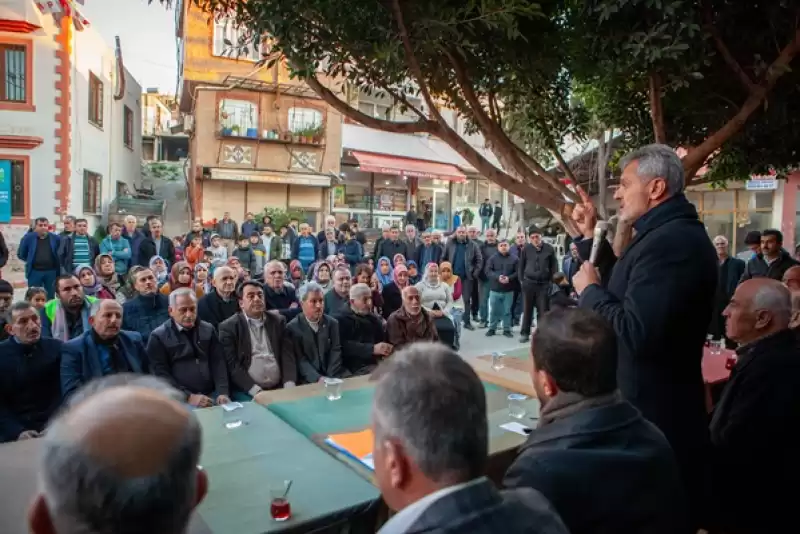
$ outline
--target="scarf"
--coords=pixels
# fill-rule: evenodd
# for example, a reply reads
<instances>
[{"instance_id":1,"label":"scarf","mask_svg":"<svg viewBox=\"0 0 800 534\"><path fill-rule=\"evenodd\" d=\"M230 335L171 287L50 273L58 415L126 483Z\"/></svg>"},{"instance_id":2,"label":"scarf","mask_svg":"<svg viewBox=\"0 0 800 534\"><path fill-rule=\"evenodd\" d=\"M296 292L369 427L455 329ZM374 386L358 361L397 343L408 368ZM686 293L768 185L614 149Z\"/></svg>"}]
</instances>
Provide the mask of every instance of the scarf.
<instances>
[{"instance_id":1,"label":"scarf","mask_svg":"<svg viewBox=\"0 0 800 534\"><path fill-rule=\"evenodd\" d=\"M171 270L169 281L170 291L173 291L180 288L193 288L194 284L193 281L194 277L190 275L190 282L187 284L182 284L178 282L179 275L181 270L186 269L192 270L191 266L186 262L176 262L173 266Z\"/></svg>"},{"instance_id":2,"label":"scarf","mask_svg":"<svg viewBox=\"0 0 800 534\"><path fill-rule=\"evenodd\" d=\"M167 266L166 260L160 256L156 255L151 258L149 262L149 267L157 279L157 283L159 287L167 282L169 274L166 268L163 273L156 271L155 266L155 262L160 259L164 263L165 267Z\"/></svg>"},{"instance_id":3,"label":"scarf","mask_svg":"<svg viewBox=\"0 0 800 534\"><path fill-rule=\"evenodd\" d=\"M411 260L412 261L408 261L407 265L408 271L413 266L417 272L417 275L413 276L412 277L409 271L409 283L411 284L415 284L420 281L421 275L420 277L419 269L415 261Z\"/></svg>"},{"instance_id":4,"label":"scarf","mask_svg":"<svg viewBox=\"0 0 800 534\"><path fill-rule=\"evenodd\" d=\"M210 282L211 278L209 265L206 263L198 263L194 269L194 282L195 288L198 284L202 284L203 293L206 294L210 293L212 286ZM201 282L198 277L198 271L203 268L207 271L207 276L205 280Z\"/></svg>"},{"instance_id":5,"label":"scarf","mask_svg":"<svg viewBox=\"0 0 800 534\"><path fill-rule=\"evenodd\" d=\"M410 285L409 281L404 285L400 285L398 278L398 274L402 272L407 272L408 270L405 265L396 265L393 271L393 280L396 286L401 290Z\"/></svg>"},{"instance_id":6,"label":"scarf","mask_svg":"<svg viewBox=\"0 0 800 534\"><path fill-rule=\"evenodd\" d=\"M112 294L116 294L121 285L115 271L109 276L102 276L100 268L100 264L103 257L106 257L112 260L112 266L113 264L113 257L108 254L101 254L96 257L94 269L97 276L101 282Z\"/></svg>"},{"instance_id":7,"label":"scarf","mask_svg":"<svg viewBox=\"0 0 800 534\"><path fill-rule=\"evenodd\" d=\"M318 261L314 266L312 280L317 283L325 289L326 289L330 286L333 275L334 270L331 264L327 261ZM327 266L329 271L330 277L328 281L324 283L319 280L319 269L323 266Z\"/></svg>"},{"instance_id":8,"label":"scarf","mask_svg":"<svg viewBox=\"0 0 800 534\"><path fill-rule=\"evenodd\" d=\"M378 263L376 267L375 273L378 279L382 286L386 286L393 281L393 269L390 261L387 256L382 256L384 257L379 258ZM383 275L380 268L382 262L385 261L389 268L387 274Z\"/></svg>"},{"instance_id":9,"label":"scarf","mask_svg":"<svg viewBox=\"0 0 800 534\"><path fill-rule=\"evenodd\" d=\"M560 391L545 404L541 407L540 414L539 427L549 424L559 419L567 417L584 410L600 406L608 405L622 400L621 394L618 389L611 393L594 397L586 397L578 393L570 392Z\"/></svg>"},{"instance_id":10,"label":"scarf","mask_svg":"<svg viewBox=\"0 0 800 534\"><path fill-rule=\"evenodd\" d=\"M79 265L74 271L75 276L77 277L80 282L81 278L81 273L86 270L91 271L95 283L91 286L85 286L81 283L85 295L96 296L98 292L102 290L103 288L94 269L87 265Z\"/></svg>"},{"instance_id":11,"label":"scarf","mask_svg":"<svg viewBox=\"0 0 800 534\"><path fill-rule=\"evenodd\" d=\"M406 263L406 259L404 255L399 253L394 255L393 260L392 262L395 267L399 264L404 264ZM398 260L402 260L399 262L398 264Z\"/></svg>"},{"instance_id":12,"label":"scarf","mask_svg":"<svg viewBox=\"0 0 800 534\"><path fill-rule=\"evenodd\" d=\"M453 274L447 279L445 279L440 275L440 280L446 283L452 287L458 282L459 278L457 275ZM448 267L452 274L452 264L446 261L441 263L439 267L441 272L443 268Z\"/></svg>"},{"instance_id":13,"label":"scarf","mask_svg":"<svg viewBox=\"0 0 800 534\"><path fill-rule=\"evenodd\" d=\"M54 339L60 340L64 342L69 341L70 330L65 310L60 300L57 303L51 330ZM87 332L91 328L89 322L89 312L91 305L88 299L84 298L84 302L80 310L80 316L82 323L84 332Z\"/></svg>"}]
</instances>

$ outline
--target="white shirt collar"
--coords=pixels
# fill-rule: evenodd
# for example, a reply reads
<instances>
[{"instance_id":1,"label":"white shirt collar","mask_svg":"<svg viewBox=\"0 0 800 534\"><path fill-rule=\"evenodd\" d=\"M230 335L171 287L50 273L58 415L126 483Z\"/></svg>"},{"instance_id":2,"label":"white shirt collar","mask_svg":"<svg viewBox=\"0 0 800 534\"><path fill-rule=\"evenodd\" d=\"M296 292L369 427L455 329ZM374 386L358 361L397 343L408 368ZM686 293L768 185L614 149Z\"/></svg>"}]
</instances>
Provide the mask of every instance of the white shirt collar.
<instances>
[{"instance_id":1,"label":"white shirt collar","mask_svg":"<svg viewBox=\"0 0 800 534\"><path fill-rule=\"evenodd\" d=\"M388 522L379 530L379 534L402 534L408 531L427 509L437 501L451 494L471 486L484 482L485 478L481 477L464 483L441 489L428 495L406 507L390 518Z\"/></svg>"}]
</instances>

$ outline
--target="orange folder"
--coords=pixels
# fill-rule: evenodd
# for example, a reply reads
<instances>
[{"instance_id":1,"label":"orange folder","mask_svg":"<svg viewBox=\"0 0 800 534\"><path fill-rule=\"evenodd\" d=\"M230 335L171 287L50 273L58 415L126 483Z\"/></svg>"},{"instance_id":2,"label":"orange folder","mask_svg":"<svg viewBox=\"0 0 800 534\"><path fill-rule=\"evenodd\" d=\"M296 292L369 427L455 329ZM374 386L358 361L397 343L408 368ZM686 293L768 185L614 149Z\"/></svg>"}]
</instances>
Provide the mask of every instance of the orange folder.
<instances>
[{"instance_id":1,"label":"orange folder","mask_svg":"<svg viewBox=\"0 0 800 534\"><path fill-rule=\"evenodd\" d=\"M335 445L351 454L358 459L363 459L372 453L374 444L374 435L371 429L367 429L362 431L357 432L334 434L330 434L329 438Z\"/></svg>"}]
</instances>

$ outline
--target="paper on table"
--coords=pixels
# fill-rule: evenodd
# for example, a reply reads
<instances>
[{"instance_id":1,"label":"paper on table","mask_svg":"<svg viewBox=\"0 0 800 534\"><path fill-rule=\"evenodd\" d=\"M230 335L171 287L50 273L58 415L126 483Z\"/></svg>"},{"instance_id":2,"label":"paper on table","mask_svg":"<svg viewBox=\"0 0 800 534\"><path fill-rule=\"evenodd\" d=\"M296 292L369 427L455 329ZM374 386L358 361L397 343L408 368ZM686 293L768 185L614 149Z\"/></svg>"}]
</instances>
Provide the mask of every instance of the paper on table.
<instances>
[{"instance_id":1,"label":"paper on table","mask_svg":"<svg viewBox=\"0 0 800 534\"><path fill-rule=\"evenodd\" d=\"M230 403L223 404L222 407L224 411L230 412L244 407L240 402L228 402Z\"/></svg>"},{"instance_id":2,"label":"paper on table","mask_svg":"<svg viewBox=\"0 0 800 534\"><path fill-rule=\"evenodd\" d=\"M329 435L325 442L342 452L362 463L371 469L374 469L372 456L374 441L374 436L371 429L367 429L359 432L335 434Z\"/></svg>"},{"instance_id":3,"label":"paper on table","mask_svg":"<svg viewBox=\"0 0 800 534\"><path fill-rule=\"evenodd\" d=\"M517 433L523 436L528 436L532 429L521 424L517 422L511 422L503 424L499 427L511 432Z\"/></svg>"}]
</instances>

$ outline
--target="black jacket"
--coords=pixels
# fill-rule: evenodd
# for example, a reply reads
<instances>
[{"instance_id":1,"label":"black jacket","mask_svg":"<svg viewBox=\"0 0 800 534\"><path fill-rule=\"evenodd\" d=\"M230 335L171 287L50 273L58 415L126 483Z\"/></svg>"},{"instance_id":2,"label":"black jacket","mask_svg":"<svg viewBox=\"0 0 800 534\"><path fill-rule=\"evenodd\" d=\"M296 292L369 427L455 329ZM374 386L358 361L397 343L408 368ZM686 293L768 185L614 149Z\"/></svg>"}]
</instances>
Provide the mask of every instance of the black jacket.
<instances>
[{"instance_id":1,"label":"black jacket","mask_svg":"<svg viewBox=\"0 0 800 534\"><path fill-rule=\"evenodd\" d=\"M402 297L400 288L393 282L392 282L382 287L382 298L383 300L382 313L385 320L394 312L398 310L402 307Z\"/></svg>"},{"instance_id":2,"label":"black jacket","mask_svg":"<svg viewBox=\"0 0 800 534\"><path fill-rule=\"evenodd\" d=\"M371 373L377 365L378 361L377 357L374 353L374 345L387 341L387 336L381 319L375 314L360 315L353 312L350 306L341 308L340 313L335 316L339 324L339 331L342 349L342 356L344 367L354 375L362 375Z\"/></svg>"},{"instance_id":3,"label":"black jacket","mask_svg":"<svg viewBox=\"0 0 800 534\"><path fill-rule=\"evenodd\" d=\"M467 239L466 244L465 258L467 277L468 280L474 280L479 278L485 263L485 259L481 252L481 247L482 243L480 241ZM447 261L453 263L455 259L457 238L450 237L447 242L441 261ZM457 266L453 265L454 274Z\"/></svg>"},{"instance_id":4,"label":"black jacket","mask_svg":"<svg viewBox=\"0 0 800 534\"><path fill-rule=\"evenodd\" d=\"M373 257L378 258L385 256L389 258L390 262L392 262L396 254L401 254L405 257L407 261L409 260L407 243L400 239L393 241L390 239L382 241L380 245L380 249L376 249L377 251L373 255Z\"/></svg>"},{"instance_id":5,"label":"black jacket","mask_svg":"<svg viewBox=\"0 0 800 534\"><path fill-rule=\"evenodd\" d=\"M255 384L249 373L249 369L252 362L252 348L250 332L245 316L240 312L219 324L219 338L222 345L231 382L238 389L247 393ZM281 374L281 386L287 382L297 382L297 377L296 363L292 345L287 334L285 318L276 312L266 312L265 317L265 326L271 349L280 368Z\"/></svg>"},{"instance_id":6,"label":"black jacket","mask_svg":"<svg viewBox=\"0 0 800 534\"><path fill-rule=\"evenodd\" d=\"M222 322L239 312L239 306L238 301L235 295L231 293L230 300L224 301L215 290L200 298L197 305L198 319L210 323L215 330L221 322Z\"/></svg>"},{"instance_id":7,"label":"black jacket","mask_svg":"<svg viewBox=\"0 0 800 534\"><path fill-rule=\"evenodd\" d=\"M232 257L238 258L243 269L254 274L256 270L256 255L252 248L248 244L247 248L243 249L240 247L235 248L232 253Z\"/></svg>"},{"instance_id":8,"label":"black jacket","mask_svg":"<svg viewBox=\"0 0 800 534\"><path fill-rule=\"evenodd\" d=\"M487 262L485 272L489 281L491 291L500 292L504 293L513 291L517 287L518 273L518 265L519 259L515 256L509 253L505 255L496 252ZM509 279L507 283L503 284L498 280L501 275L505 275Z\"/></svg>"},{"instance_id":9,"label":"black jacket","mask_svg":"<svg viewBox=\"0 0 800 534\"><path fill-rule=\"evenodd\" d=\"M661 432L643 417L630 403L617 399L609 399L555 419L551 422L536 429L531 433L505 476L504 487L529 487L538 490L555 508L572 534L674 534L687 532L685 496L672 450Z\"/></svg>"},{"instance_id":10,"label":"black jacket","mask_svg":"<svg viewBox=\"0 0 800 534\"><path fill-rule=\"evenodd\" d=\"M2 232L0 232L0 269L2 268L7 264L9 256L9 252Z\"/></svg>"},{"instance_id":11,"label":"black jacket","mask_svg":"<svg viewBox=\"0 0 800 534\"><path fill-rule=\"evenodd\" d=\"M782 249L778 258L772 264L768 265L764 259L763 254L759 254L750 259L747 263L741 278L742 281L758 277L766 277L781 281L785 272L793 266L800 265L787 251Z\"/></svg>"},{"instance_id":12,"label":"black jacket","mask_svg":"<svg viewBox=\"0 0 800 534\"><path fill-rule=\"evenodd\" d=\"M436 263L437 265L441 262L442 256L444 252L444 248L440 245L433 243L429 247L421 246L416 249L416 257L412 259L417 262L418 267L421 272L424 272L426 265L423 264L423 255L429 248L431 252L430 258L430 262Z\"/></svg>"},{"instance_id":13,"label":"black jacket","mask_svg":"<svg viewBox=\"0 0 800 534\"><path fill-rule=\"evenodd\" d=\"M175 251L172 239L162 235L161 239L160 248L156 252L156 245L153 237L145 237L142 241L139 252L138 259L138 264L145 267L149 267L150 260L155 256L161 256L170 266L175 264Z\"/></svg>"},{"instance_id":14,"label":"black jacket","mask_svg":"<svg viewBox=\"0 0 800 534\"><path fill-rule=\"evenodd\" d=\"M599 272L610 272L610 278L603 281L608 286L591 285L580 296L579 307L596 311L611 322L618 338L618 385L624 396L664 433L671 445L690 490L699 490L708 440L701 361L717 278L717 256L695 208L681 193L647 212L634 223L636 235L617 261L609 243L603 240L597 260ZM589 258L592 240L582 240L577 243L581 257ZM689 496L697 504L697 496Z\"/></svg>"},{"instance_id":15,"label":"black jacket","mask_svg":"<svg viewBox=\"0 0 800 534\"><path fill-rule=\"evenodd\" d=\"M74 264L74 238L75 234L69 234L61 239L58 251L58 260L63 274L72 274L74 271L73 262ZM96 240L90 235L85 236L88 240L90 252L90 261L88 265L94 268L94 260L99 254L99 246Z\"/></svg>"},{"instance_id":16,"label":"black jacket","mask_svg":"<svg viewBox=\"0 0 800 534\"><path fill-rule=\"evenodd\" d=\"M800 458L797 451L796 425L800 418L800 351L796 331L786 330L738 349L739 358L714 411L710 427L711 433L714 496L721 522L720 531L731 533L746 533L787 532L787 525L796 524L796 500L792 489L800 477ZM745 504L741 499L742 488L752 488Z\"/></svg>"},{"instance_id":17,"label":"black jacket","mask_svg":"<svg viewBox=\"0 0 800 534\"><path fill-rule=\"evenodd\" d=\"M151 372L155 375L168 381L187 395L200 394L209 396L213 393L229 396L229 387L228 374L223 350L213 326L203 321L198 321L192 330L179 330L174 320L170 319L152 332L146 349Z\"/></svg>"},{"instance_id":18,"label":"black jacket","mask_svg":"<svg viewBox=\"0 0 800 534\"><path fill-rule=\"evenodd\" d=\"M735 258L729 257L721 264L719 264L718 280L714 300L714 308L711 321L708 332L715 336L720 337L725 334L725 320L722 313L729 303L732 296L745 270L745 261Z\"/></svg>"},{"instance_id":19,"label":"black jacket","mask_svg":"<svg viewBox=\"0 0 800 534\"><path fill-rule=\"evenodd\" d=\"M41 432L62 401L60 382L61 341L50 338L41 338L35 345L25 346L19 343L13 337L0 344L0 443L15 441L21 433L28 430Z\"/></svg>"},{"instance_id":20,"label":"black jacket","mask_svg":"<svg viewBox=\"0 0 800 534\"><path fill-rule=\"evenodd\" d=\"M152 331L169 319L169 298L157 291L155 294L147 296L145 295L138 295L132 299L126 301L123 305L123 318L122 329L137 332L141 335L145 345Z\"/></svg>"},{"instance_id":21,"label":"black jacket","mask_svg":"<svg viewBox=\"0 0 800 534\"><path fill-rule=\"evenodd\" d=\"M294 287L284 285L282 293L277 292L266 283L264 286L266 311L273 310L285 317L287 322L292 320L302 311L297 297L297 293ZM292 308L292 304L298 304Z\"/></svg>"},{"instance_id":22,"label":"black jacket","mask_svg":"<svg viewBox=\"0 0 800 534\"><path fill-rule=\"evenodd\" d=\"M480 244L481 253L483 260L484 266L480 274L479 279L484 282L489 280L486 270L486 265L487 267L489 261L494 255L498 253L498 244L497 240L493 245L485 241Z\"/></svg>"},{"instance_id":23,"label":"black jacket","mask_svg":"<svg viewBox=\"0 0 800 534\"><path fill-rule=\"evenodd\" d=\"M499 492L488 479L482 478L471 483L465 487L450 493L433 502L414 522L405 532L411 534L568 534L568 530L550 503L540 494L534 490L527 488Z\"/></svg>"},{"instance_id":24,"label":"black jacket","mask_svg":"<svg viewBox=\"0 0 800 534\"><path fill-rule=\"evenodd\" d=\"M314 332L302 313L288 323L287 330L290 334L294 353L297 361L299 378L302 383L317 383L321 377L332 377L343 378L349 376L349 373L342 364L341 346L337 321L330 316L324 315L321 319L318 332Z\"/></svg>"},{"instance_id":25,"label":"black jacket","mask_svg":"<svg viewBox=\"0 0 800 534\"><path fill-rule=\"evenodd\" d=\"M534 284L542 285L544 284L549 285L552 281L553 275L558 272L558 264L554 248L546 242L541 242L541 248L537 249L533 244L527 243L523 249L520 258L518 266L518 274L519 280L522 286Z\"/></svg>"}]
</instances>

